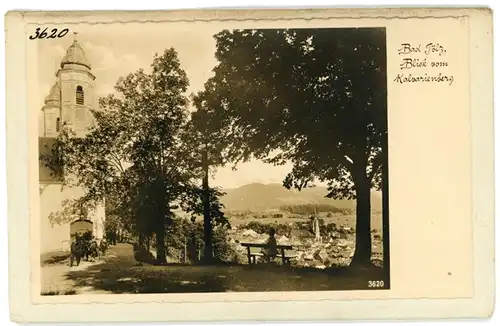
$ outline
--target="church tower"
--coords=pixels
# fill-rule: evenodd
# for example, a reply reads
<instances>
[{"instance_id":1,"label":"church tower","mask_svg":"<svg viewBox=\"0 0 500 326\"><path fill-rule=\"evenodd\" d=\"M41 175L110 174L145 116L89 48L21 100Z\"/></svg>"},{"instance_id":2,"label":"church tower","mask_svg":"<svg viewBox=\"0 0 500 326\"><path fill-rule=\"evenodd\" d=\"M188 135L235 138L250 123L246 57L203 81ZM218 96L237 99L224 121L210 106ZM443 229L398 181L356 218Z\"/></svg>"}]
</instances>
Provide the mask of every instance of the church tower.
<instances>
[{"instance_id":1,"label":"church tower","mask_svg":"<svg viewBox=\"0 0 500 326\"><path fill-rule=\"evenodd\" d=\"M61 112L60 106L61 102L61 91L58 81L52 87L49 94L45 99L45 104L42 109L43 113L44 133L44 137L48 137L52 138L57 137L58 132L60 131L61 123L61 118L60 120Z\"/></svg>"},{"instance_id":2,"label":"church tower","mask_svg":"<svg viewBox=\"0 0 500 326\"><path fill-rule=\"evenodd\" d=\"M91 66L79 42L77 41L75 32L75 39L72 45L68 49L60 64L60 68L56 74L58 80L53 88L60 88L60 124L73 130L78 138L85 135L86 131L93 123L93 116L91 111L95 105L95 84L94 86L95 77L91 71ZM58 123L56 118L56 130L59 131ZM50 118L45 118L51 122Z\"/></svg>"},{"instance_id":3,"label":"church tower","mask_svg":"<svg viewBox=\"0 0 500 326\"><path fill-rule=\"evenodd\" d=\"M42 109L43 121L43 136L39 138L39 156L50 154L51 147L62 129L69 129L73 131L76 137L84 137L88 130L95 122L92 111L98 108L97 99L95 95L95 77L91 71L91 66L82 47L76 38L75 32L75 38L62 59L59 68L55 74L56 80L44 102ZM85 190L81 187L61 187L65 177L54 176L48 168L39 160L40 207L41 223L41 253L64 251L69 250L72 231L71 227L77 217L70 212L65 211L65 202L84 196ZM99 239L104 237L105 205L104 200L93 209L87 211L86 220L91 222L94 236Z\"/></svg>"}]
</instances>

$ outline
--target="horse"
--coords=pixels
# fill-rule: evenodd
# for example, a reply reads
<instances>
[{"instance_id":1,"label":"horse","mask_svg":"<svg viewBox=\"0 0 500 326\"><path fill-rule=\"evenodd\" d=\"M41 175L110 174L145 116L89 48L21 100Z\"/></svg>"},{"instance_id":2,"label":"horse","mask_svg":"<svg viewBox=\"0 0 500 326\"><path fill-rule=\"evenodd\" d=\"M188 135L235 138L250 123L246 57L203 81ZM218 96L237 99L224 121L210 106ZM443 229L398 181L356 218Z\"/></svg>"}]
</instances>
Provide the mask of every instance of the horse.
<instances>
[{"instance_id":1,"label":"horse","mask_svg":"<svg viewBox=\"0 0 500 326\"><path fill-rule=\"evenodd\" d=\"M79 266L81 260L85 253L85 242L81 239L77 238L71 243L70 252L70 267L72 267L76 259L76 266Z\"/></svg>"}]
</instances>

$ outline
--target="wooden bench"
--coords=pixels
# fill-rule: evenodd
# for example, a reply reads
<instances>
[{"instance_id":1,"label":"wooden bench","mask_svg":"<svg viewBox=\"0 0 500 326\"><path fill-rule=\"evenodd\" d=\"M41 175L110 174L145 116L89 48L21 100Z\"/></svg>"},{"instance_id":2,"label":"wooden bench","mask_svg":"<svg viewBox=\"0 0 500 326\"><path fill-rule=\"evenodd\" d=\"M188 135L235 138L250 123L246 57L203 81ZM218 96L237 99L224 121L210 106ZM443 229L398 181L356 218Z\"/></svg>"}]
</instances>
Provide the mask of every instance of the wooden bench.
<instances>
[{"instance_id":1,"label":"wooden bench","mask_svg":"<svg viewBox=\"0 0 500 326\"><path fill-rule=\"evenodd\" d=\"M265 243L239 243L243 246L247 248L247 253L248 263L251 264L255 264L256 262L256 257L258 256L262 256L264 255L260 252L256 252L252 253L250 248L268 248L268 245ZM294 246L288 245L277 245L276 248L280 251L283 265L288 264L289 264L290 260L290 258L294 258L291 256L286 256L285 253L286 250L292 250Z\"/></svg>"}]
</instances>

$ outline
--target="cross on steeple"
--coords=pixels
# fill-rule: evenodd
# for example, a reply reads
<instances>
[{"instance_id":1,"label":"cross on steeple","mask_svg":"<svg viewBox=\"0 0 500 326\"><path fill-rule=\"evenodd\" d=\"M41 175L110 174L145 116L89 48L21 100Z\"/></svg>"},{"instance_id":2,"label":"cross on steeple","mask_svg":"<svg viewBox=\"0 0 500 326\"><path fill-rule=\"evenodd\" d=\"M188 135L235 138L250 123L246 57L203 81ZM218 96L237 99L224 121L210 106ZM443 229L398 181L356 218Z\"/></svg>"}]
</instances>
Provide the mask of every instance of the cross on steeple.
<instances>
[{"instance_id":1,"label":"cross on steeple","mask_svg":"<svg viewBox=\"0 0 500 326\"><path fill-rule=\"evenodd\" d=\"M74 42L77 42L77 37L78 33L77 32L73 32L74 36Z\"/></svg>"}]
</instances>

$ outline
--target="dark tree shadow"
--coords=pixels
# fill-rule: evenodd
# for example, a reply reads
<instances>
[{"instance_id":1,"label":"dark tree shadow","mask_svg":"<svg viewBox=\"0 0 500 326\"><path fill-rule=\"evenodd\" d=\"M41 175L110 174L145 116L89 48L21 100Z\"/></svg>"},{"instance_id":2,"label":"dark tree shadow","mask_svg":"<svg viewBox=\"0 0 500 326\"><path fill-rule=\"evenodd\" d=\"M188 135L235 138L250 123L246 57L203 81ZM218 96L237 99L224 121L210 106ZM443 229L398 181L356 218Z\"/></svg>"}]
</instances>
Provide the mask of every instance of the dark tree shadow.
<instances>
[{"instance_id":1,"label":"dark tree shadow","mask_svg":"<svg viewBox=\"0 0 500 326\"><path fill-rule=\"evenodd\" d=\"M112 257L99 264L90 266L84 270L69 271L65 276L74 282L76 287L91 287L97 290L102 290L117 294L124 293L184 293L207 292L225 292L228 288L224 280L217 275L209 274L202 274L195 277L190 277L189 272L190 267L192 268L195 266L166 265L158 266L147 264L139 266L135 263L133 265L129 259L121 257Z\"/></svg>"},{"instance_id":2,"label":"dark tree shadow","mask_svg":"<svg viewBox=\"0 0 500 326\"><path fill-rule=\"evenodd\" d=\"M319 269L310 267L303 268L270 264L242 265L205 265L169 264L158 266L144 263L138 266L136 256L128 246L128 254L120 253L106 257L100 263L89 266L84 270L71 270L64 276L74 282L76 287L90 287L96 290L103 290L114 294L127 293L185 293L218 292L292 291L352 290L369 289L367 281L383 280L383 269L375 266L366 268L348 268L350 267ZM120 250L128 245L123 245L116 250Z\"/></svg>"},{"instance_id":3,"label":"dark tree shadow","mask_svg":"<svg viewBox=\"0 0 500 326\"><path fill-rule=\"evenodd\" d=\"M48 265L63 264L69 261L69 259L70 253L66 251L61 251L59 252L54 252L46 254L41 255L40 258L40 262L42 267Z\"/></svg>"}]
</instances>

